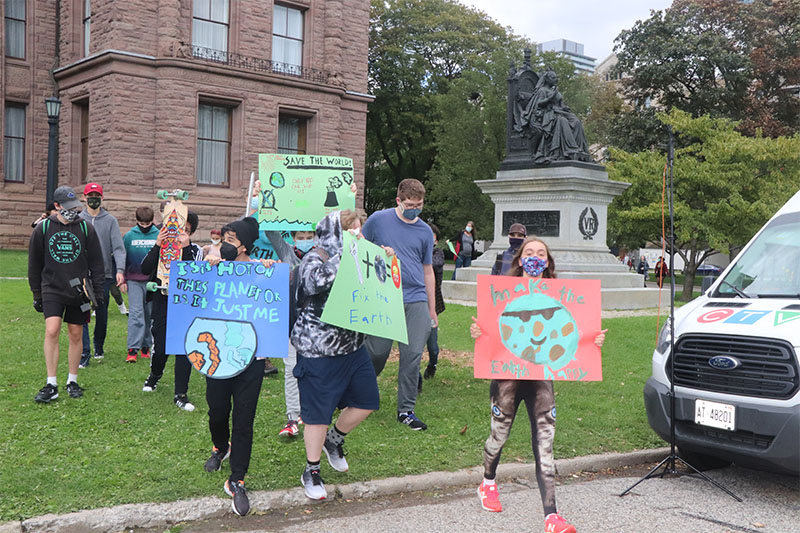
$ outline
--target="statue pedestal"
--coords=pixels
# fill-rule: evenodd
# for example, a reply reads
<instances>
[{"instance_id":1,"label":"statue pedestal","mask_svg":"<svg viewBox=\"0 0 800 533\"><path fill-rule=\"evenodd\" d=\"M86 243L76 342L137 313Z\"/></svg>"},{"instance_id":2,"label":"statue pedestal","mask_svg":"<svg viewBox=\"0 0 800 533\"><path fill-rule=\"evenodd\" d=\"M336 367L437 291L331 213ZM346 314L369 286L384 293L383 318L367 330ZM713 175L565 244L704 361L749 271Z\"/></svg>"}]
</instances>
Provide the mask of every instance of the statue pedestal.
<instances>
[{"instance_id":1,"label":"statue pedestal","mask_svg":"<svg viewBox=\"0 0 800 533\"><path fill-rule=\"evenodd\" d=\"M611 254L606 245L607 223L607 206L630 185L609 180L604 167L594 164L565 161L543 167L499 170L495 179L474 182L495 202L494 238L491 247L472 263L471 267L457 269L457 281L443 281L442 289L445 299L457 303L475 303L477 274L489 274L497 254L508 248L507 230L511 223L520 222L527 227L528 235L541 237L548 245L555 261L559 278L601 279L603 309L629 309L657 307L659 299L659 290L644 288L642 275L629 272L628 267Z\"/></svg>"}]
</instances>

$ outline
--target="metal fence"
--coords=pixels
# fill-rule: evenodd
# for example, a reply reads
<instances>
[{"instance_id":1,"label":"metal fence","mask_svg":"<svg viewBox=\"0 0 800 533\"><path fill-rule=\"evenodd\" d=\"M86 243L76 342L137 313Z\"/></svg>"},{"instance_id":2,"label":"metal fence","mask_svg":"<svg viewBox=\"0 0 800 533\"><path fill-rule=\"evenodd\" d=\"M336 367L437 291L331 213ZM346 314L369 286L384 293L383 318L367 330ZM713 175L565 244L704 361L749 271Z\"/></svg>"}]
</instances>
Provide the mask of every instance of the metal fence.
<instances>
[{"instance_id":1,"label":"metal fence","mask_svg":"<svg viewBox=\"0 0 800 533\"><path fill-rule=\"evenodd\" d=\"M260 72L266 72L318 82L325 83L329 82L330 73L326 71L307 67L278 62L267 59L246 56L239 54L192 45L192 55L195 59L199 59L208 62L250 70Z\"/></svg>"}]
</instances>

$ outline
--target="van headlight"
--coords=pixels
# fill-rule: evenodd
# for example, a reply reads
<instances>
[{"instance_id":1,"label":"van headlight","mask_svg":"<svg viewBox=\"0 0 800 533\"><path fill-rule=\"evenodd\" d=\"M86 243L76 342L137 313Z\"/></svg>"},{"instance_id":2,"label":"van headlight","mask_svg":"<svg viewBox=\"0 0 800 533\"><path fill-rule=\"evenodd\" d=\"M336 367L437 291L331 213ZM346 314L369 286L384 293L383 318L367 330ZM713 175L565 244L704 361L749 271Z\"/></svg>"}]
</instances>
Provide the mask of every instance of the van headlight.
<instances>
[{"instance_id":1,"label":"van headlight","mask_svg":"<svg viewBox=\"0 0 800 533\"><path fill-rule=\"evenodd\" d=\"M656 350L663 355L665 354L670 345L672 325L672 317L670 316L666 320L659 333Z\"/></svg>"}]
</instances>

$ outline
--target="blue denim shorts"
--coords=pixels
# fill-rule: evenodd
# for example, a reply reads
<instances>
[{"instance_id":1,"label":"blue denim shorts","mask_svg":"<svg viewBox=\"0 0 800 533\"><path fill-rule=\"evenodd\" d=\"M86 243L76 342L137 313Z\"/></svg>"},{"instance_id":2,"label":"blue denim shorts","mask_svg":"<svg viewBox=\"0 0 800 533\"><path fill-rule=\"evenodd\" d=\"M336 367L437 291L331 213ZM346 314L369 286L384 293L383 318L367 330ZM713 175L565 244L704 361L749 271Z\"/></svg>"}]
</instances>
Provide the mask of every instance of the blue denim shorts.
<instances>
[{"instance_id":1,"label":"blue denim shorts","mask_svg":"<svg viewBox=\"0 0 800 533\"><path fill-rule=\"evenodd\" d=\"M300 396L301 414L304 423L315 425L330 425L335 408L352 407L369 410L378 410L380 401L375 371L366 348L363 344L359 349L351 353L337 356L313 358L303 357L301 353L297 353L297 363L292 372L297 379Z\"/></svg>"}]
</instances>

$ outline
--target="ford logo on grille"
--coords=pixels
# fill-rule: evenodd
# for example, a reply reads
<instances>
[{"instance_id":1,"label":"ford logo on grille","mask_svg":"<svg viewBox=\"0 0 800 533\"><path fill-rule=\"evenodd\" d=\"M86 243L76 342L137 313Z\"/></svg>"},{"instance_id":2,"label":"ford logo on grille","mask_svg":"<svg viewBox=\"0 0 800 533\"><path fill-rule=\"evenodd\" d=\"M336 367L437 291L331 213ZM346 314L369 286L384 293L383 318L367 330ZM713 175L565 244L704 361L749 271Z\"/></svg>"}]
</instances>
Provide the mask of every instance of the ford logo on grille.
<instances>
[{"instance_id":1,"label":"ford logo on grille","mask_svg":"<svg viewBox=\"0 0 800 533\"><path fill-rule=\"evenodd\" d=\"M741 362L737 359L733 357L721 355L717 355L709 359L708 364L713 368L723 370L731 370L741 366Z\"/></svg>"}]
</instances>

